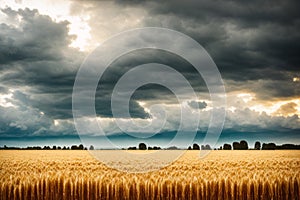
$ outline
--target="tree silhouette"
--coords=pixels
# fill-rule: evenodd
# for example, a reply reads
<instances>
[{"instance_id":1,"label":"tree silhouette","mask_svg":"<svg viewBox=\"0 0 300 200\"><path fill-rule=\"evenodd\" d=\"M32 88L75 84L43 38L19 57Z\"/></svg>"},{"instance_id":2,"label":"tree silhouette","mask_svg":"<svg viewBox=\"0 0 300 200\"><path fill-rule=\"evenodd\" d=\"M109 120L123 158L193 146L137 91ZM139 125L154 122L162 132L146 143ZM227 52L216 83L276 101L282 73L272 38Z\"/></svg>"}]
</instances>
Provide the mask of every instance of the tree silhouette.
<instances>
[{"instance_id":1,"label":"tree silhouette","mask_svg":"<svg viewBox=\"0 0 300 200\"><path fill-rule=\"evenodd\" d=\"M233 149L236 150L240 149L240 145L239 142L233 142Z\"/></svg>"},{"instance_id":2,"label":"tree silhouette","mask_svg":"<svg viewBox=\"0 0 300 200\"><path fill-rule=\"evenodd\" d=\"M223 150L231 150L232 148L230 144L226 144L226 142L223 146Z\"/></svg>"},{"instance_id":3,"label":"tree silhouette","mask_svg":"<svg viewBox=\"0 0 300 200\"><path fill-rule=\"evenodd\" d=\"M241 140L240 142L233 142L233 149L236 150L248 150L249 149L248 144L245 140Z\"/></svg>"},{"instance_id":4,"label":"tree silhouette","mask_svg":"<svg viewBox=\"0 0 300 200\"><path fill-rule=\"evenodd\" d=\"M299 150L300 149L300 145L290 144L284 144L280 146L276 146L276 149L298 149Z\"/></svg>"},{"instance_id":5,"label":"tree silhouette","mask_svg":"<svg viewBox=\"0 0 300 200\"><path fill-rule=\"evenodd\" d=\"M71 148L71 150L77 150L78 149L77 145L72 145Z\"/></svg>"},{"instance_id":6,"label":"tree silhouette","mask_svg":"<svg viewBox=\"0 0 300 200\"><path fill-rule=\"evenodd\" d=\"M139 146L139 150L146 150L147 148L146 144L144 143L140 143Z\"/></svg>"},{"instance_id":7,"label":"tree silhouette","mask_svg":"<svg viewBox=\"0 0 300 200\"><path fill-rule=\"evenodd\" d=\"M276 144L274 143L267 143L269 144L263 143L262 148L262 150L275 150L276 148Z\"/></svg>"},{"instance_id":8,"label":"tree silhouette","mask_svg":"<svg viewBox=\"0 0 300 200\"><path fill-rule=\"evenodd\" d=\"M162 148L160 147L155 146L154 145L153 150L160 150Z\"/></svg>"},{"instance_id":9,"label":"tree silhouette","mask_svg":"<svg viewBox=\"0 0 300 200\"><path fill-rule=\"evenodd\" d=\"M90 145L89 150L94 150L94 146L92 145Z\"/></svg>"},{"instance_id":10,"label":"tree silhouette","mask_svg":"<svg viewBox=\"0 0 300 200\"><path fill-rule=\"evenodd\" d=\"M240 141L240 146L241 150L248 150L249 149L248 144L245 140L241 140L243 141Z\"/></svg>"},{"instance_id":11,"label":"tree silhouette","mask_svg":"<svg viewBox=\"0 0 300 200\"><path fill-rule=\"evenodd\" d=\"M254 147L255 150L260 150L261 148L261 143L258 141L256 141Z\"/></svg>"},{"instance_id":12,"label":"tree silhouette","mask_svg":"<svg viewBox=\"0 0 300 200\"><path fill-rule=\"evenodd\" d=\"M43 150L49 150L52 149L48 146L45 146L44 145Z\"/></svg>"},{"instance_id":13,"label":"tree silhouette","mask_svg":"<svg viewBox=\"0 0 300 200\"><path fill-rule=\"evenodd\" d=\"M205 145L201 145L201 150L211 150L211 148L209 144Z\"/></svg>"},{"instance_id":14,"label":"tree silhouette","mask_svg":"<svg viewBox=\"0 0 300 200\"><path fill-rule=\"evenodd\" d=\"M200 148L198 144L194 143L193 146L193 150L200 150Z\"/></svg>"}]
</instances>

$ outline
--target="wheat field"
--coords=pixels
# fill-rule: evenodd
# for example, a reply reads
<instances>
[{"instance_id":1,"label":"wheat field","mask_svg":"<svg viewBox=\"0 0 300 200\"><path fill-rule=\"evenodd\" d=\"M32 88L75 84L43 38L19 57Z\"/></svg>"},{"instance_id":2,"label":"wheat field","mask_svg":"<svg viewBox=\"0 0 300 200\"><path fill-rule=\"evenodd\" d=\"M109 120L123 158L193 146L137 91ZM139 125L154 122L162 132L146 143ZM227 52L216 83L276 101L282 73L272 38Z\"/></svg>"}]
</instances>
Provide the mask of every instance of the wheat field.
<instances>
[{"instance_id":1,"label":"wheat field","mask_svg":"<svg viewBox=\"0 0 300 200\"><path fill-rule=\"evenodd\" d=\"M199 159L199 151L188 151L179 159L161 170L145 173L126 173L109 168L92 157L88 151L64 151L60 150L46 151L31 151L5 150L0 152L0 199L4 200L9 199L55 200L78 199L126 199L130 200L139 199L187 199L191 200L198 199L251 199L255 200L282 199L292 200L300 198L300 151L220 151L213 151L203 159Z\"/></svg>"}]
</instances>

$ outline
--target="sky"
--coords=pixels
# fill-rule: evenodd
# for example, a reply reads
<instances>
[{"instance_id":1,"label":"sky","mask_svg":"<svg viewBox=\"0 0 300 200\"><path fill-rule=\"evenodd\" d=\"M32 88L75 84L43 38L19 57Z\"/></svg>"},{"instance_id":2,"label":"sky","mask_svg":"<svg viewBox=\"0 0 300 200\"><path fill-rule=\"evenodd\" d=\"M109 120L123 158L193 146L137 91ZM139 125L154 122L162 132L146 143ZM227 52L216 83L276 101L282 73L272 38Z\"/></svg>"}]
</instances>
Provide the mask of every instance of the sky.
<instances>
[{"instance_id":1,"label":"sky","mask_svg":"<svg viewBox=\"0 0 300 200\"><path fill-rule=\"evenodd\" d=\"M283 143L300 143L300 55L300 24L299 1L211 1L207 0L195 1L176 1L169 2L155 1L88 1L72 0L68 1L46 0L0 0L0 145L20 146L35 145L68 145L81 142L75 129L72 111L72 94L76 73L85 59L97 47L114 35L134 28L153 27L167 28L181 32L192 38L202 45L214 61L219 70L223 80L226 92L226 116L223 130L217 145L228 142L245 139L252 145L255 141ZM196 142L200 142L208 129L212 112L212 101L205 82L189 62L169 52L146 49L121 56L110 65L101 78L95 97L96 118L87 117L81 126L86 130L87 145L91 143L100 148L105 146L102 140L103 134L98 132L94 122L99 122L107 135L121 147L137 144L142 141L152 145L166 143L173 137L180 124L181 106L194 111L185 118L186 137L189 137L189 124L200 114L200 119L197 129ZM130 99L130 109L131 119L122 116L114 117L110 105L113 88L124 73L138 65L153 62L161 63L170 66L188 79L198 98L190 98L191 94L186 92L184 102L179 102L174 94L167 88L153 83L140 87ZM126 130L121 130L115 119L119 119L126 124L130 121L144 127L142 131L131 125L126 125ZM146 75L158 80L161 74L161 70L153 70ZM186 143L183 136L177 145L185 147ZM187 89L179 85L178 89L182 91ZM140 137L135 139L131 134ZM150 137L154 132L158 135ZM182 51L189 52L187 48Z\"/></svg>"}]
</instances>

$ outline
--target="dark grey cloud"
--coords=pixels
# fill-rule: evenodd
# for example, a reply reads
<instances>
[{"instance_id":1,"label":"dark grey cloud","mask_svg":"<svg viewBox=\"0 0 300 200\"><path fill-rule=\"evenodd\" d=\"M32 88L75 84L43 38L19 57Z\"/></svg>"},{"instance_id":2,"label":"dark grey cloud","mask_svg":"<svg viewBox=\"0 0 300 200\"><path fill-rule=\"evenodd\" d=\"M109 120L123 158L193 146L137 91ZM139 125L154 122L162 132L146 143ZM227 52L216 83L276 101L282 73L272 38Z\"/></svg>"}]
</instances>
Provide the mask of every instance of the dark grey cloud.
<instances>
[{"instance_id":1,"label":"dark grey cloud","mask_svg":"<svg viewBox=\"0 0 300 200\"><path fill-rule=\"evenodd\" d=\"M285 72L277 72L279 73L274 76L277 76L282 75L277 80L268 79L250 80L236 81L228 79L225 82L227 92L236 91L246 91L254 93L256 98L263 101L276 100L291 98L299 98L300 92L300 83L298 82L293 82L292 80L292 76L289 75ZM270 72L271 73L265 73L270 76L272 75L270 74L275 74Z\"/></svg>"},{"instance_id":2,"label":"dark grey cloud","mask_svg":"<svg viewBox=\"0 0 300 200\"><path fill-rule=\"evenodd\" d=\"M0 27L0 67L1 73L0 78L2 87L16 90L14 98L19 98L16 96L24 95L20 101L40 110L50 117L57 118L69 118L72 116L71 109L71 98L72 88L75 78L76 72L84 55L77 50L69 47L69 45L74 36L68 35L68 22L55 22L48 16L39 14L37 10L23 9L16 11L9 8L0 10L15 22L20 20L17 26L2 23Z\"/></svg>"},{"instance_id":3,"label":"dark grey cloud","mask_svg":"<svg viewBox=\"0 0 300 200\"><path fill-rule=\"evenodd\" d=\"M1 41L0 56L1 64L6 64L11 62L22 61L26 62L27 61L58 61L64 59L64 51L75 36L69 36L67 25L70 24L66 21L57 23L54 23L50 17L45 15L40 15L37 10L31 10L27 8L23 10L21 9L15 11L9 8L0 10L14 20L18 20L17 17L21 17L21 22L17 28L3 23L0 25L1 31L0 35Z\"/></svg>"},{"instance_id":4,"label":"dark grey cloud","mask_svg":"<svg viewBox=\"0 0 300 200\"><path fill-rule=\"evenodd\" d=\"M224 79L238 81L236 82L244 85L247 81L268 80L270 81L261 81L260 90L253 89L254 92L260 92L257 97L273 98L294 97L299 96L298 86L290 82L293 76L299 75L300 58L297 53L300 49L300 16L298 9L300 5L299 1L265 1L267 2L255 1L248 2L242 1L207 1L180 1L149 3L145 3L150 13L150 17L144 21L146 25L156 25L174 29L185 33L195 39L206 48L216 63ZM247 86L251 91L251 86Z\"/></svg>"},{"instance_id":5,"label":"dark grey cloud","mask_svg":"<svg viewBox=\"0 0 300 200\"><path fill-rule=\"evenodd\" d=\"M278 90L271 93L264 92L257 97L276 98L284 98L286 93L295 97L299 96L295 90L296 85L292 86L291 81L294 76L299 76L299 68L300 60L297 52L300 52L300 37L298 33L300 30L300 13L298 12L299 2L294 0L280 1L253 1L249 2L243 1L216 1L202 0L198 1L194 0L182 1L176 0L171 2L165 1L115 1L110 8L114 10L128 10L128 8L134 8L147 11L139 18L141 26L155 26L173 29L184 33L196 40L206 49L216 63L224 79L234 81L238 84L245 85L248 81L260 81L260 85L261 90L268 90L270 81L274 86L272 90ZM73 5L93 5L92 9L94 13L100 12L104 5L102 2L74 2ZM185 70L186 75L192 76L195 74L192 67L185 63L181 63L181 67L175 69ZM91 25L95 25L94 21L98 21L96 15L90 20ZM128 58L128 62L133 66L136 61ZM122 24L123 19L112 18ZM281 85L290 85L282 91ZM131 19L124 16L124 22ZM253 88L253 92L257 92L256 88ZM98 25L95 31L99 30ZM259 80L271 80L269 81L261 81ZM81 8L80 12L84 12Z\"/></svg>"},{"instance_id":6,"label":"dark grey cloud","mask_svg":"<svg viewBox=\"0 0 300 200\"><path fill-rule=\"evenodd\" d=\"M72 91L77 71L86 54L80 52L68 46L75 37L68 34L68 28L69 22L55 22L48 16L39 14L38 10L20 9L16 11L9 8L0 10L12 21L15 22L20 18L20 22L15 26L3 23L0 26L0 70L1 90L4 94L8 92L8 89L14 89L13 95L13 99L8 100L14 104L20 104L20 102L30 108L35 108L44 113L51 119L68 119L72 118ZM113 86L114 82L109 82L97 101L96 108L100 115L106 117L111 117L110 100L110 96L106 93ZM130 108L132 117L145 118L149 117L148 113L134 101L130 101ZM116 73L112 72L108 76L114 77Z\"/></svg>"},{"instance_id":7,"label":"dark grey cloud","mask_svg":"<svg viewBox=\"0 0 300 200\"><path fill-rule=\"evenodd\" d=\"M160 2L156 4L151 4L150 11L153 21L164 21L164 16L170 16L174 19L162 25L187 33L206 47L222 71L237 69L241 71L245 68L254 68L281 67L288 70L297 70L300 61L297 53L300 49L299 43L300 37L298 33L300 29L300 15L297 9L300 5L299 1L269 1L265 2L257 1L248 2L242 1L184 1ZM211 41L202 36L214 36Z\"/></svg>"},{"instance_id":8,"label":"dark grey cloud","mask_svg":"<svg viewBox=\"0 0 300 200\"><path fill-rule=\"evenodd\" d=\"M204 101L199 101L201 102L195 101L191 101L187 104L190 104L188 105L195 109L205 109L207 107L207 103Z\"/></svg>"},{"instance_id":9,"label":"dark grey cloud","mask_svg":"<svg viewBox=\"0 0 300 200\"><path fill-rule=\"evenodd\" d=\"M253 20L254 23L261 22L263 23L268 22L291 23L290 18L300 16L296 5L299 5L299 2L295 0L283 1L279 0L262 2L260 1L250 1L252 2L235 0L231 1L222 1L220 0L216 1L202 0L198 1L194 0L188 0L184 2L178 0L170 2L160 2L160 6L156 5L154 10L153 8L153 12L160 13L172 13L181 16L185 16L199 18L221 17L232 18L238 20L248 20L250 25Z\"/></svg>"},{"instance_id":10,"label":"dark grey cloud","mask_svg":"<svg viewBox=\"0 0 300 200\"><path fill-rule=\"evenodd\" d=\"M206 93L207 89L205 84L201 76L191 64L187 61L181 57L170 52L159 50L147 49L142 50L134 51L120 57L111 64L107 69L101 78L99 88L98 86L98 91L103 91L97 95L103 96L103 93L106 92L106 95L111 95L113 89L116 82L127 72L131 69L135 67L143 64L152 63L158 63L166 65L171 67L176 70L185 77L188 82L189 82L196 92L200 93L201 92ZM168 100L168 98L174 98L174 94L167 88L163 86L155 84L149 84L140 88L134 94L133 99L137 100L141 100L160 99ZM141 74L142 76L144 75L152 77L154 82L159 76L163 76L167 75L158 71L152 71L151 73L145 74ZM172 80L175 85L177 80Z\"/></svg>"}]
</instances>

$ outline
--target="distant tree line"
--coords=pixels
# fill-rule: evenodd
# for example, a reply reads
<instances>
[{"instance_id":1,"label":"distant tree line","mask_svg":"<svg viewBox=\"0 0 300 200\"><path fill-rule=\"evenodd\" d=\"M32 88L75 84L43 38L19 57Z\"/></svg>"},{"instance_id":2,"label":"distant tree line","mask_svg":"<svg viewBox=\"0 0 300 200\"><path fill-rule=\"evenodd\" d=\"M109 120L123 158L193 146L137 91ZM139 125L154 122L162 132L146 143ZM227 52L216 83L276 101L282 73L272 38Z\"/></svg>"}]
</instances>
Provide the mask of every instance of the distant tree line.
<instances>
[{"instance_id":1,"label":"distant tree line","mask_svg":"<svg viewBox=\"0 0 300 200\"><path fill-rule=\"evenodd\" d=\"M148 150L146 149L151 150L160 150L161 148L162 147L152 146L154 147L148 146L148 149L147 146L145 143L141 143L138 145L138 149L137 147L128 147L128 150L138 150L136 149L141 150Z\"/></svg>"},{"instance_id":2,"label":"distant tree line","mask_svg":"<svg viewBox=\"0 0 300 200\"><path fill-rule=\"evenodd\" d=\"M1 150L87 150L87 147L85 147L81 144L79 145L72 145L71 147L67 146L68 147L64 146L65 147L55 146L55 145L51 147L49 146L39 147L41 146L29 146L24 148L18 147L7 147L5 144L4 147L0 147ZM94 150L94 148L92 144L89 148L89 150Z\"/></svg>"},{"instance_id":3,"label":"distant tree line","mask_svg":"<svg viewBox=\"0 0 300 200\"><path fill-rule=\"evenodd\" d=\"M265 143L261 144L259 141L255 141L254 148L249 148L247 141L243 140L239 141L241 142L233 142L232 145L230 144L225 143L224 145L217 149L216 148L213 150L250 150L248 149L255 150L289 150L287 149L294 150L300 150L300 145L290 144L277 145L274 143ZM128 147L128 150L159 150L162 148L160 147L156 147L156 146L147 148L147 146L145 143L141 143L136 147ZM212 150L211 146L208 144L199 146L197 143L192 144L194 145L188 147L187 149L190 150ZM173 147L165 148L167 150L173 150L180 149L175 146L171 146Z\"/></svg>"},{"instance_id":4,"label":"distant tree line","mask_svg":"<svg viewBox=\"0 0 300 200\"><path fill-rule=\"evenodd\" d=\"M201 148L198 144L194 143L192 147L190 146L189 145L188 150L201 150L199 149L204 150L211 150L212 149L209 144L203 145L201 145Z\"/></svg>"},{"instance_id":5,"label":"distant tree line","mask_svg":"<svg viewBox=\"0 0 300 200\"><path fill-rule=\"evenodd\" d=\"M261 144L259 141L255 141L254 148L249 148L247 141L243 140L239 141L241 142L236 142L236 141L231 144L226 143L219 147L218 149L214 148L214 150L249 150L247 149L256 150L300 150L300 145L290 144L277 145L274 143L265 143ZM92 146L91 144L89 148L85 147L81 144L79 145L73 145L70 147L63 146L65 147L55 146L55 145L51 147L49 146L39 147L41 146L29 146L24 148L18 147L7 147L5 144L4 147L0 147L0 150L85 150L90 149L88 150L93 150L95 149L93 145ZM132 146L134 147L129 147L126 149L131 150L161 150L162 148L158 146L148 146L144 143L139 143L138 147ZM199 146L196 142L192 145L187 148L189 150L212 150L211 146L208 144ZM178 150L179 148L175 146L172 146L164 149L168 150Z\"/></svg>"},{"instance_id":6,"label":"distant tree line","mask_svg":"<svg viewBox=\"0 0 300 200\"><path fill-rule=\"evenodd\" d=\"M258 141L256 141L252 150L289 150L300 150L300 145L290 144L277 145L274 143L264 143L261 145L262 144ZM229 144L225 144L218 149L220 150L241 150L246 150L251 149L248 147L248 143L244 140L243 140L239 142L233 142L232 146Z\"/></svg>"}]
</instances>

